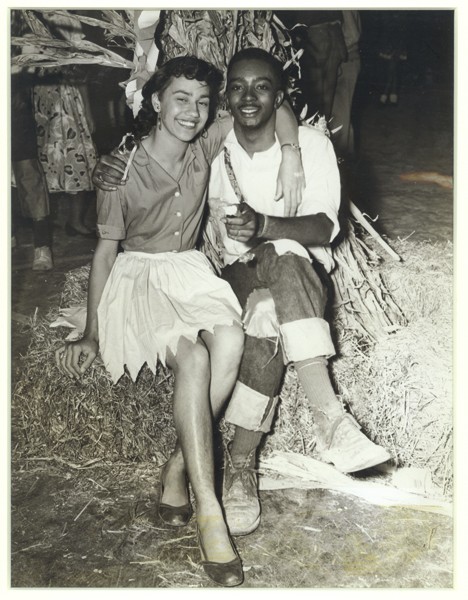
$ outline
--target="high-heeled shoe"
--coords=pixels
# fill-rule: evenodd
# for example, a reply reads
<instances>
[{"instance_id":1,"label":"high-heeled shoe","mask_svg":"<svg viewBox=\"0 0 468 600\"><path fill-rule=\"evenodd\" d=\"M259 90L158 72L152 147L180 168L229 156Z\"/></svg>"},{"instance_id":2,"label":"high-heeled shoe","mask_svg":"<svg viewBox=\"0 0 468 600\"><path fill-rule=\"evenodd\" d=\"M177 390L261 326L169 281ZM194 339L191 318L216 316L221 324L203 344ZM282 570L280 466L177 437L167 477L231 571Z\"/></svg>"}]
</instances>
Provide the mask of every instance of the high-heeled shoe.
<instances>
[{"instance_id":1,"label":"high-heeled shoe","mask_svg":"<svg viewBox=\"0 0 468 600\"><path fill-rule=\"evenodd\" d=\"M193 510L190 502L181 506L174 506L161 502L164 491L164 477L166 464L160 469L159 494L159 498L158 513L160 517L165 523L175 527L182 527L188 524L193 514Z\"/></svg>"},{"instance_id":2,"label":"high-heeled shoe","mask_svg":"<svg viewBox=\"0 0 468 600\"><path fill-rule=\"evenodd\" d=\"M221 563L207 560L201 539L200 532L197 526L197 539L200 552L202 559L201 564L206 574L211 580L219 585L226 587L234 587L243 583L244 579L244 575L241 560L234 545L230 539L231 546L236 556L234 559L226 563Z\"/></svg>"},{"instance_id":3,"label":"high-heeled shoe","mask_svg":"<svg viewBox=\"0 0 468 600\"><path fill-rule=\"evenodd\" d=\"M78 230L69 223L67 221L65 224L65 232L68 236L72 237L79 236L90 239L94 239L97 237L96 236L95 232L84 233Z\"/></svg>"}]
</instances>

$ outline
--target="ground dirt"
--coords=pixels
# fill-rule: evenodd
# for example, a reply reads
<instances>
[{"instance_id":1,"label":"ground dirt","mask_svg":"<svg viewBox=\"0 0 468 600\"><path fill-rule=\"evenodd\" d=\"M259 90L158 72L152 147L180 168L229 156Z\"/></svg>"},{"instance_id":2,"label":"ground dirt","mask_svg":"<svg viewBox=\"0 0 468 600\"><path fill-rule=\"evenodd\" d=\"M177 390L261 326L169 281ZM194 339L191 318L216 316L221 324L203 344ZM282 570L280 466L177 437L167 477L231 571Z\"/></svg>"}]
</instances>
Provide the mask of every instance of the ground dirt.
<instances>
[{"instance_id":1,"label":"ground dirt","mask_svg":"<svg viewBox=\"0 0 468 600\"><path fill-rule=\"evenodd\" d=\"M11 479L11 584L14 588L63 587L103 588L180 587L211 587L199 564L194 518L186 529L170 529L157 518L157 465L92 465L85 469L45 457L36 460L12 462ZM376 507L352 496L325 490L292 490L261 492L263 519L260 528L249 536L235 540L245 568L245 588L446 588L452 587L452 521L449 517L407 509ZM452 177L452 93L434 83L408 83L396 108L379 108L372 88L361 93L359 117L360 158L356 166L358 195L353 199L373 218L379 216L375 226L390 239L412 237L419 240L444 241L452 238L452 189L433 181L405 181L399 176L414 172L433 172ZM63 230L64 210L62 202L57 209L54 237L55 270L39 274L30 270L33 249L27 224L20 221L17 233L19 245L12 253L12 389L28 345L28 319L35 314L44 316L50 307L58 304L66 271L90 261L95 241L66 237Z\"/></svg>"}]
</instances>

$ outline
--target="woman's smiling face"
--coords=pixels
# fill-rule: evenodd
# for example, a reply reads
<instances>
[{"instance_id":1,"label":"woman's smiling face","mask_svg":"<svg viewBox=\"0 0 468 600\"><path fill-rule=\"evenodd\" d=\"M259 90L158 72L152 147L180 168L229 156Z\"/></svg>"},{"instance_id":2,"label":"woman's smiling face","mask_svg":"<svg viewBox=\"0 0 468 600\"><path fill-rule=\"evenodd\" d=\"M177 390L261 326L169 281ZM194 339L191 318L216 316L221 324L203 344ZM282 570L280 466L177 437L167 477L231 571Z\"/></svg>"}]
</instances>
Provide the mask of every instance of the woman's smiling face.
<instances>
[{"instance_id":1,"label":"woman's smiling face","mask_svg":"<svg viewBox=\"0 0 468 600\"><path fill-rule=\"evenodd\" d=\"M209 117L210 89L206 82L201 82L195 79L188 79L184 76L174 77L168 86L159 96L155 93L152 98L153 106L159 115L161 131L165 132L179 140L187 143L193 140L204 128Z\"/></svg>"}]
</instances>

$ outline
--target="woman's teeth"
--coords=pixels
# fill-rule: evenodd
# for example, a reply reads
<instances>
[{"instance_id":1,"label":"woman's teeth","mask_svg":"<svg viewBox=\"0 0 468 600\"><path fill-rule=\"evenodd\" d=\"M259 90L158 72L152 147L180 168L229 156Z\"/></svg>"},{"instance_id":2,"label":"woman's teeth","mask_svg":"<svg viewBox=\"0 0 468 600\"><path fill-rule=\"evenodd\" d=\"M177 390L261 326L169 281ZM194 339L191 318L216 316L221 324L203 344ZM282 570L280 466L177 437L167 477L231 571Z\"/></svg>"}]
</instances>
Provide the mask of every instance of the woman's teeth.
<instances>
[{"instance_id":1,"label":"woman's teeth","mask_svg":"<svg viewBox=\"0 0 468 600\"><path fill-rule=\"evenodd\" d=\"M197 125L193 122L189 121L185 121L179 120L179 122L182 126L193 129Z\"/></svg>"}]
</instances>

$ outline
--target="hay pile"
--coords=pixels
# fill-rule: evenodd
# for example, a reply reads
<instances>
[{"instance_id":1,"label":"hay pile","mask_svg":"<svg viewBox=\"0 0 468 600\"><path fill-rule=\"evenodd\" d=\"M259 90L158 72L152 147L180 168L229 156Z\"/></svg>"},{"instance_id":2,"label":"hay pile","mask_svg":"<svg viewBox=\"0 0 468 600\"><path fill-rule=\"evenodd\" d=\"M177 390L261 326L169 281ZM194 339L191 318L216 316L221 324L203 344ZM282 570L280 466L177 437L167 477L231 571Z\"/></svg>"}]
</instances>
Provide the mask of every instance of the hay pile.
<instances>
[{"instance_id":1,"label":"hay pile","mask_svg":"<svg viewBox=\"0 0 468 600\"><path fill-rule=\"evenodd\" d=\"M391 244L405 262L386 261L378 268L395 301L408 320L408 325L370 345L357 331L342 330L338 340L338 356L330 363L336 390L371 439L387 448L400 466L426 467L440 493L446 496L451 495L453 482L452 459L452 273L453 248L451 243L443 244L418 243L407 241ZM281 406L275 428L276 435L269 437L265 450L289 450L314 455L315 439L309 435L313 422L306 399L298 383L294 370L289 368L281 395Z\"/></svg>"},{"instance_id":2,"label":"hay pile","mask_svg":"<svg viewBox=\"0 0 468 600\"><path fill-rule=\"evenodd\" d=\"M384 261L377 269L409 324L375 342L365 338L359 330L339 327L338 355L330 364L337 391L370 437L390 450L400 465L427 467L442 492L449 496L452 488L451 322L452 283L452 245L405 242L392 244L405 262ZM21 365L21 372L14 390L12 410L13 452L15 457L56 457L80 463L95 459L115 461L164 461L174 444L171 403L172 376L161 368L154 377L147 368L142 371L136 383L125 376L115 387L98 360L80 382L72 381L58 371L54 362L54 352L68 332L62 329L50 329L49 324L58 316L58 306L47 317L31 324L31 345ZM281 395L282 400L273 436L268 437L264 452L280 449L313 455L315 442L312 432L312 417L293 369L288 369ZM85 302L89 266L68 273L62 297L62 308ZM335 315L335 324L340 320L340 308Z\"/></svg>"},{"instance_id":3,"label":"hay pile","mask_svg":"<svg viewBox=\"0 0 468 600\"><path fill-rule=\"evenodd\" d=\"M20 376L14 390L12 408L12 441L13 455L19 457L57 457L76 463L86 462L97 458L113 461L153 461L161 464L169 455L175 441L175 434L172 419L172 375L161 367L154 376L149 369L143 369L136 383L125 376L114 386L99 357L79 381L71 380L56 369L54 353L70 330L63 328L51 329L50 325L58 316L58 306L45 317L31 323L31 342L27 353L22 360ZM70 271L67 275L61 302L62 307L86 304L89 265Z\"/></svg>"}]
</instances>

